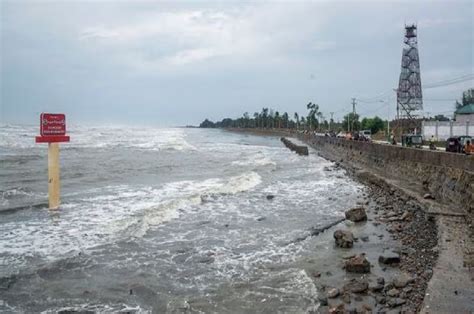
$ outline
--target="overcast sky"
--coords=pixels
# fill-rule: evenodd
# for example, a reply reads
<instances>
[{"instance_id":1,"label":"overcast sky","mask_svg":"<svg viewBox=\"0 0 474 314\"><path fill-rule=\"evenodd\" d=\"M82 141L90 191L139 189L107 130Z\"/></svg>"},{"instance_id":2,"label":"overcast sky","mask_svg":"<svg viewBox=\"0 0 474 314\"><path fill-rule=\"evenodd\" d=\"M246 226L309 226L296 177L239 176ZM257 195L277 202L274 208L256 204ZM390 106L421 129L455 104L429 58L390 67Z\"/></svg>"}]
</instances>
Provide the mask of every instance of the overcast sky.
<instances>
[{"instance_id":1,"label":"overcast sky","mask_svg":"<svg viewBox=\"0 0 474 314\"><path fill-rule=\"evenodd\" d=\"M248 2L244 3L223 1L140 2L134 1L1 1L1 123L37 123L40 112L64 112L72 124L129 124L162 126L197 124L205 118L213 120L239 116L244 112L260 111L264 105L281 111L305 113L305 104L310 101L318 104L327 118L332 111L338 120L351 108L351 98L370 98L395 88L398 83L405 22L417 22L418 28L422 84L427 84L473 73L473 1L384 1ZM455 98L460 98L462 91L474 85L472 80L459 84L424 90L425 112L451 114ZM387 117L388 108L383 102L361 103L356 108L362 115ZM395 114L394 92L387 92L391 115Z\"/></svg>"}]
</instances>

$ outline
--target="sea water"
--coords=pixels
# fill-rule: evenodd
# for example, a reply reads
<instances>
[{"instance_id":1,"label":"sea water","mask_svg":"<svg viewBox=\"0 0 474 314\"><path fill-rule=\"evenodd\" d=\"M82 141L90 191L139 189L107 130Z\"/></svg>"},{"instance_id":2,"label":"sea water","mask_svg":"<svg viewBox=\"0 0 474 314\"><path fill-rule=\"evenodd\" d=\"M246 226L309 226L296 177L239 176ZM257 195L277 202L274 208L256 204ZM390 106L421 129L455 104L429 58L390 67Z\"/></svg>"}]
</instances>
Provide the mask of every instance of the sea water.
<instances>
[{"instance_id":1,"label":"sea water","mask_svg":"<svg viewBox=\"0 0 474 314\"><path fill-rule=\"evenodd\" d=\"M361 186L312 150L309 156L299 156L284 147L278 137L258 136L215 129L169 128L73 127L68 131L72 142L61 144L61 208L55 212L47 210L47 144L34 144L37 126L0 125L0 311L51 312L63 311L192 312L305 312L317 309L317 289L298 261L309 256L325 253L314 251L311 242L318 241L317 237L307 237L311 229L328 225L344 216L344 210L355 203Z\"/></svg>"}]
</instances>

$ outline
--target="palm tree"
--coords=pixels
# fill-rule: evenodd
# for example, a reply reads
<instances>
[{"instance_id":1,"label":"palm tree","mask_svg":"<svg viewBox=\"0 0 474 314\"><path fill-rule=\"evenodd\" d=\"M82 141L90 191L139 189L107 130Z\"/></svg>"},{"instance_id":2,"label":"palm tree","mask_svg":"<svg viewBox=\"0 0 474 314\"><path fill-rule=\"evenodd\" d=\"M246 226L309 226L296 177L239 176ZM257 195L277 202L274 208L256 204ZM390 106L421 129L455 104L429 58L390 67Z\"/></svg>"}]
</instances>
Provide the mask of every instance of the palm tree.
<instances>
[{"instance_id":1,"label":"palm tree","mask_svg":"<svg viewBox=\"0 0 474 314\"><path fill-rule=\"evenodd\" d=\"M261 117L261 126L262 128L267 127L268 127L268 108L262 108Z\"/></svg>"},{"instance_id":2,"label":"palm tree","mask_svg":"<svg viewBox=\"0 0 474 314\"><path fill-rule=\"evenodd\" d=\"M316 124L316 116L318 116L318 118L321 114L319 111L319 105L316 104L311 102L307 104L307 109L309 110L307 118L307 121L311 130L314 127L312 126Z\"/></svg>"},{"instance_id":3,"label":"palm tree","mask_svg":"<svg viewBox=\"0 0 474 314\"><path fill-rule=\"evenodd\" d=\"M279 128L281 127L280 122L280 115L278 111L276 111L274 117L276 124L277 122L277 127Z\"/></svg>"},{"instance_id":4,"label":"palm tree","mask_svg":"<svg viewBox=\"0 0 474 314\"><path fill-rule=\"evenodd\" d=\"M283 112L285 113L282 116L282 117L284 128L288 128L289 117L287 112Z\"/></svg>"}]
</instances>

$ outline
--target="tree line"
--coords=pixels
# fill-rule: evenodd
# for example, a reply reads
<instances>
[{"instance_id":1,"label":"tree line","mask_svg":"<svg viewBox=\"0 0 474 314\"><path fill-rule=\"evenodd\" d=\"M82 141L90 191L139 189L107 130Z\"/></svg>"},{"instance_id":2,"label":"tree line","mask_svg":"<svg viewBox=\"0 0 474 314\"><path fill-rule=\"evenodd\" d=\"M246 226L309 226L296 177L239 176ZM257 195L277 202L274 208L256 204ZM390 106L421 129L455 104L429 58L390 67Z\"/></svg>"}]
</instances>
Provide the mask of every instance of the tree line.
<instances>
[{"instance_id":1,"label":"tree line","mask_svg":"<svg viewBox=\"0 0 474 314\"><path fill-rule=\"evenodd\" d=\"M252 116L246 111L241 117L234 119L228 118L215 122L206 119L200 124L199 128L251 128L274 129L285 129L304 130L326 132L333 131L335 132L353 130L370 130L374 134L386 128L387 122L376 116L373 118L364 118L360 120L360 115L351 113L345 115L342 122L336 122L332 119L326 119L320 110L318 104L310 102L306 106L307 111L306 115L301 115L295 112L291 115L286 112L280 113L279 111L266 107L262 108L261 112L254 112Z\"/></svg>"}]
</instances>

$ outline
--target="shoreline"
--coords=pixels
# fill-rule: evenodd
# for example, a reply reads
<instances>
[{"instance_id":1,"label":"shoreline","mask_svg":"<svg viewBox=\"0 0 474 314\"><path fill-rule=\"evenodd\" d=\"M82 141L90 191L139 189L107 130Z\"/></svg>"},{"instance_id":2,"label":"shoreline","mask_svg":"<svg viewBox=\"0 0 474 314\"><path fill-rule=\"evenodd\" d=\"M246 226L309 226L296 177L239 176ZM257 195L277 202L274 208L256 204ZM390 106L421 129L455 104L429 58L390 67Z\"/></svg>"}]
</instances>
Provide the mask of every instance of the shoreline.
<instances>
[{"instance_id":1,"label":"shoreline","mask_svg":"<svg viewBox=\"0 0 474 314\"><path fill-rule=\"evenodd\" d=\"M331 238L334 231L339 229L346 230L356 229L355 235L370 233L384 240L378 245L366 239L357 239L360 244L351 249L341 249L334 246L334 250L344 250L347 254L358 253L366 253L368 259L371 264L371 273L351 275L342 269L339 276L323 276L319 271L315 277L313 271L309 270L313 275L313 280L321 294L318 298L321 305L317 312L324 313L329 312L358 311L356 312L384 311L418 312L430 309L424 304L425 296L437 262L439 250L438 225L435 217L426 213L418 199L391 185L387 181L366 169L357 169L343 162L339 162L318 154L322 157L336 163L336 167L343 167L349 176L362 183L370 192L370 196L366 194L362 200L367 211L368 219L367 223L355 223L352 227L344 226L344 221L328 229L325 235L326 239ZM231 132L255 134L253 135L297 137L297 133L277 130L266 130L226 129ZM392 266L380 264L374 255L387 253L394 253L400 257L400 262ZM368 283L368 287L359 292L350 292L350 280L360 283L360 281ZM338 295L333 297L335 289L339 291ZM382 275L387 271L387 276L379 276L382 269ZM297 139L309 146L304 140ZM343 261L337 261L340 266Z\"/></svg>"}]
</instances>

